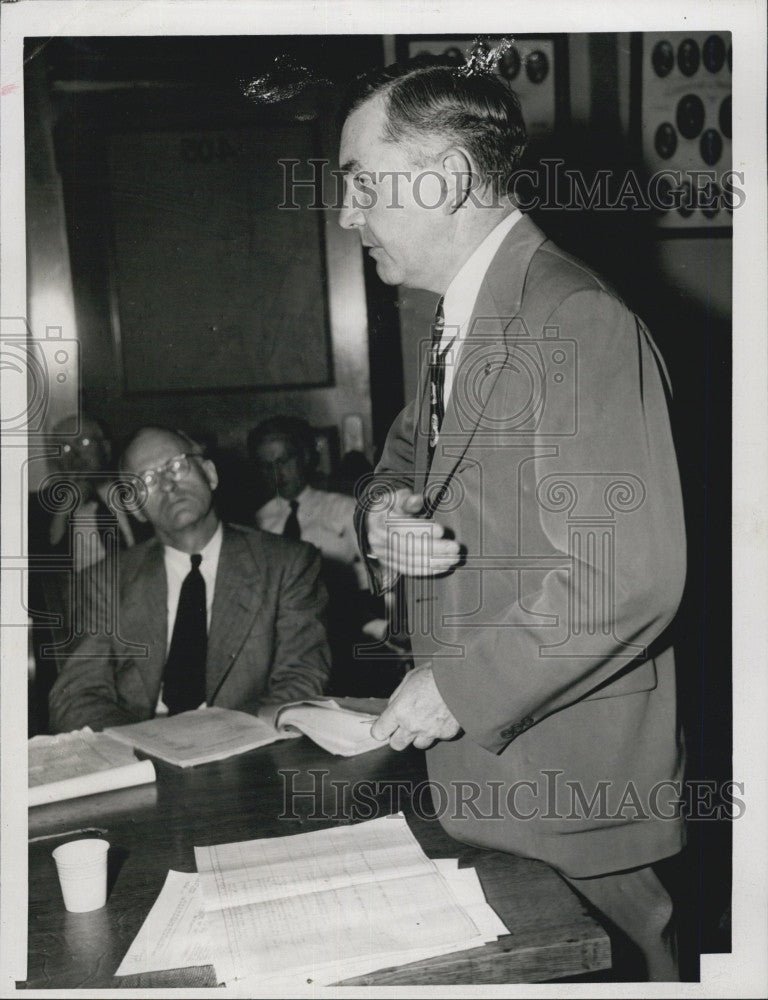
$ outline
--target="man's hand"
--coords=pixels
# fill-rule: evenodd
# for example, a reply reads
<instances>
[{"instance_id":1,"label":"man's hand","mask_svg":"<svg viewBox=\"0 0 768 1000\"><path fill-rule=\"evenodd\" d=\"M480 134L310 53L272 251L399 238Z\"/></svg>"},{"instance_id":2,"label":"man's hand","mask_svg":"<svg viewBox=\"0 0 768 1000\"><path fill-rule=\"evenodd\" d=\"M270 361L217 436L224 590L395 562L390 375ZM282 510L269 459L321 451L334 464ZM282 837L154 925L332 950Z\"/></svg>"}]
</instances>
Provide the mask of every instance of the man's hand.
<instances>
[{"instance_id":1,"label":"man's hand","mask_svg":"<svg viewBox=\"0 0 768 1000\"><path fill-rule=\"evenodd\" d=\"M411 743L418 748L425 749L437 739L451 739L460 731L461 727L442 699L434 679L431 667L425 666L408 673L390 698L388 706L371 727L371 735L380 741L388 740L393 749L402 750Z\"/></svg>"},{"instance_id":2,"label":"man's hand","mask_svg":"<svg viewBox=\"0 0 768 1000\"><path fill-rule=\"evenodd\" d=\"M392 508L385 511L370 511L367 517L367 532L368 542L372 553L384 567L406 576L417 577L435 576L447 572L460 561L461 553L458 541L443 537L446 529L437 522L418 516L423 507L423 497L402 487L396 491Z\"/></svg>"}]
</instances>

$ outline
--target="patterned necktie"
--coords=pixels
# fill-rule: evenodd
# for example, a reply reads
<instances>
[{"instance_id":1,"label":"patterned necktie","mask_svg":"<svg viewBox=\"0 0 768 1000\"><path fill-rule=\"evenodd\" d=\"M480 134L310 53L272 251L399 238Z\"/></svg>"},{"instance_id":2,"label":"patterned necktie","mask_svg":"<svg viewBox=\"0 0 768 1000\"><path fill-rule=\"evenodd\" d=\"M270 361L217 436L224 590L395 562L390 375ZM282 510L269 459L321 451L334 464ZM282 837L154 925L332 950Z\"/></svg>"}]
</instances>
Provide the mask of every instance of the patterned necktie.
<instances>
[{"instance_id":1,"label":"patterned necktie","mask_svg":"<svg viewBox=\"0 0 768 1000\"><path fill-rule=\"evenodd\" d=\"M436 309L429 355L429 426L428 459L427 471L430 470L444 415L444 391L446 356L455 338L452 338L442 351L440 350L441 340L445 323L443 307L443 298L441 297Z\"/></svg>"},{"instance_id":2,"label":"patterned necktie","mask_svg":"<svg viewBox=\"0 0 768 1000\"><path fill-rule=\"evenodd\" d=\"M205 700L205 675L207 648L206 591L205 581L199 569L202 558L200 554L193 554L190 558L192 567L182 583L169 653L164 672L162 697L171 715L196 708Z\"/></svg>"},{"instance_id":3,"label":"patterned necktie","mask_svg":"<svg viewBox=\"0 0 768 1000\"><path fill-rule=\"evenodd\" d=\"M294 499L289 501L290 511L283 528L282 536L288 538L295 540L300 540L301 536L301 531L297 515L299 504L297 500Z\"/></svg>"}]
</instances>

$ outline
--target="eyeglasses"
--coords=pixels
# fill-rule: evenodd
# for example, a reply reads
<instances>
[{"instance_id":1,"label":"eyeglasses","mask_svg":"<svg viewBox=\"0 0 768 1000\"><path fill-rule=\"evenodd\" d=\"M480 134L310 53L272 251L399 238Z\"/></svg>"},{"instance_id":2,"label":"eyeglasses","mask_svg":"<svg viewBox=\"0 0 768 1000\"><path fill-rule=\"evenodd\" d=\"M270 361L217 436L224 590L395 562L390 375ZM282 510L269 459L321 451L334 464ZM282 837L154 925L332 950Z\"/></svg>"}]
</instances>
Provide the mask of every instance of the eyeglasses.
<instances>
[{"instance_id":1,"label":"eyeglasses","mask_svg":"<svg viewBox=\"0 0 768 1000\"><path fill-rule=\"evenodd\" d=\"M71 444L66 442L62 447L62 451L64 454L68 454L77 449L93 447L100 443L100 439L96 438L84 437L76 441Z\"/></svg>"},{"instance_id":2,"label":"eyeglasses","mask_svg":"<svg viewBox=\"0 0 768 1000\"><path fill-rule=\"evenodd\" d=\"M148 469L141 473L139 478L141 479L149 493L156 492L164 478L174 482L178 482L189 474L191 467L189 459L203 457L201 453L182 453L170 459L160 466Z\"/></svg>"},{"instance_id":3,"label":"eyeglasses","mask_svg":"<svg viewBox=\"0 0 768 1000\"><path fill-rule=\"evenodd\" d=\"M263 471L270 471L276 468L283 468L299 457L297 452L289 452L291 453L280 455L273 459L259 458L258 456L255 460L256 466Z\"/></svg>"}]
</instances>

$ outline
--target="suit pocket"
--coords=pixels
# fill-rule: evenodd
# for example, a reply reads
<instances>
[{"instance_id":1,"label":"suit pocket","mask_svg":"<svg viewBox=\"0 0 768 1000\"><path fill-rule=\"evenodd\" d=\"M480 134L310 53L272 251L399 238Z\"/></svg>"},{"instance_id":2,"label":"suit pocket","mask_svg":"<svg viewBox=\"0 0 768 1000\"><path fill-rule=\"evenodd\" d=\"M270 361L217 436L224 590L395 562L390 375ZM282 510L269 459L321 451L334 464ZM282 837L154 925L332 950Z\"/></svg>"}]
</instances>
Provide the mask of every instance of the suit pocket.
<instances>
[{"instance_id":1,"label":"suit pocket","mask_svg":"<svg viewBox=\"0 0 768 1000\"><path fill-rule=\"evenodd\" d=\"M623 696L655 689L658 682L655 660L650 659L639 665L626 668L603 683L583 700L596 700Z\"/></svg>"}]
</instances>

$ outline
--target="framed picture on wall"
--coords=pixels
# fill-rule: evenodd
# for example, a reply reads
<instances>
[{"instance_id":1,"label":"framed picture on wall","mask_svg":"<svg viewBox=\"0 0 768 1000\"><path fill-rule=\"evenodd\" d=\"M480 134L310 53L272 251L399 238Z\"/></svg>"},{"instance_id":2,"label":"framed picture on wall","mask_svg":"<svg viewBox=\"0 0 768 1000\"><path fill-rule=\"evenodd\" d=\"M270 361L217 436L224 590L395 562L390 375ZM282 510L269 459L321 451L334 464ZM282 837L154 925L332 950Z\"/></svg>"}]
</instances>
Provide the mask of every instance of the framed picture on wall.
<instances>
[{"instance_id":1,"label":"framed picture on wall","mask_svg":"<svg viewBox=\"0 0 768 1000\"><path fill-rule=\"evenodd\" d=\"M117 356L125 394L323 386L332 384L323 211L292 211L285 207L284 179L287 161L309 162L317 150L311 123L276 121L226 129L178 128L168 130L111 132L106 139L112 236L111 297Z\"/></svg>"},{"instance_id":2,"label":"framed picture on wall","mask_svg":"<svg viewBox=\"0 0 768 1000\"><path fill-rule=\"evenodd\" d=\"M657 209L654 218L658 236L732 236L732 211L740 202L740 175L732 170L732 51L731 32L715 31L652 31L632 35L632 129L635 146L648 174L654 178L653 196Z\"/></svg>"}]
</instances>

